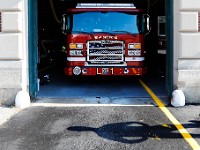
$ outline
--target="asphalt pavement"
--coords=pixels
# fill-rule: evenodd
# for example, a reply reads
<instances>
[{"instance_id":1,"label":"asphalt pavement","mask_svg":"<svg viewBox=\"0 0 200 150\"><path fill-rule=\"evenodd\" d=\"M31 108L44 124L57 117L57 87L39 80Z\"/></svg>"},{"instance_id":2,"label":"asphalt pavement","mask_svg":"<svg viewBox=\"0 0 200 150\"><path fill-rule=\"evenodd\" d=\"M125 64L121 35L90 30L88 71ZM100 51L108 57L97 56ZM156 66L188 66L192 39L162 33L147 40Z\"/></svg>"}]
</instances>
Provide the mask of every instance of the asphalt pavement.
<instances>
[{"instance_id":1,"label":"asphalt pavement","mask_svg":"<svg viewBox=\"0 0 200 150\"><path fill-rule=\"evenodd\" d=\"M188 150L192 148L179 132L173 123L169 119L160 109L160 108L154 105L123 106L105 105L72 106L70 105L50 105L37 103L33 103L31 107L27 108L13 116L9 121L0 126L0 150L42 150L46 149L51 150L126 150L124 149L133 150L139 150L137 149L146 150ZM185 128L192 136L195 141L200 145L200 120L199 116L200 106L194 105L187 105L183 107L176 108L169 106L167 108Z\"/></svg>"}]
</instances>

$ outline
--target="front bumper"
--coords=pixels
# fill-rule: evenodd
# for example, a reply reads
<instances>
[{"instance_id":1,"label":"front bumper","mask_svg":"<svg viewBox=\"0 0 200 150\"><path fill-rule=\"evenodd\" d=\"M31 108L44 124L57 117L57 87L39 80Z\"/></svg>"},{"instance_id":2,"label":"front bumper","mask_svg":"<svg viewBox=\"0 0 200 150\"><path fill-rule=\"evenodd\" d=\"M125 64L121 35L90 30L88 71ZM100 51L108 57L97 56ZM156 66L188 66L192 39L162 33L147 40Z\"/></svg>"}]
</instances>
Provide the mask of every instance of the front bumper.
<instances>
[{"instance_id":1,"label":"front bumper","mask_svg":"<svg viewBox=\"0 0 200 150\"><path fill-rule=\"evenodd\" d=\"M116 75L116 76L119 75L123 76L130 75L135 75L140 76L146 74L147 70L147 68L145 67L118 67L114 66L116 67L79 67L80 69L80 73L79 75L84 75L82 76L87 75L85 76L90 75L94 75L92 76L99 75L109 75L107 76ZM67 75L75 75L75 74L77 75L78 74L74 73L75 68L76 68L77 71L77 67L69 67L65 67L64 70L64 74Z\"/></svg>"}]
</instances>

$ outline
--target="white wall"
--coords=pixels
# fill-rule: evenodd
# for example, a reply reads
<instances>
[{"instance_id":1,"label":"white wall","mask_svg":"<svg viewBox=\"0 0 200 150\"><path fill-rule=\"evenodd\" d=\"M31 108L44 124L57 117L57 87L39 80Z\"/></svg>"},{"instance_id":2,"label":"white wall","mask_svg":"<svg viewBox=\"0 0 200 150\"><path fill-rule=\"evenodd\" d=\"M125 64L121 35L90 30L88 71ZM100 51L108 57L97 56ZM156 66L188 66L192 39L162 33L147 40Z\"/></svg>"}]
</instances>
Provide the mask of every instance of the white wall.
<instances>
[{"instance_id":1,"label":"white wall","mask_svg":"<svg viewBox=\"0 0 200 150\"><path fill-rule=\"evenodd\" d=\"M26 32L25 15L25 2L22 0L0 0L0 10L2 18L2 32L0 32L0 71L0 103L5 104L13 104L17 92L23 89L27 90L27 84L27 71L23 68L27 68L27 58L26 52L27 50L25 34L26 36Z\"/></svg>"},{"instance_id":2,"label":"white wall","mask_svg":"<svg viewBox=\"0 0 200 150\"><path fill-rule=\"evenodd\" d=\"M174 84L177 88L182 90L185 94L186 98L186 102L196 102L194 103L200 102L200 47L200 35L198 22L199 20L200 5L200 1L198 0L174 0Z\"/></svg>"}]
</instances>

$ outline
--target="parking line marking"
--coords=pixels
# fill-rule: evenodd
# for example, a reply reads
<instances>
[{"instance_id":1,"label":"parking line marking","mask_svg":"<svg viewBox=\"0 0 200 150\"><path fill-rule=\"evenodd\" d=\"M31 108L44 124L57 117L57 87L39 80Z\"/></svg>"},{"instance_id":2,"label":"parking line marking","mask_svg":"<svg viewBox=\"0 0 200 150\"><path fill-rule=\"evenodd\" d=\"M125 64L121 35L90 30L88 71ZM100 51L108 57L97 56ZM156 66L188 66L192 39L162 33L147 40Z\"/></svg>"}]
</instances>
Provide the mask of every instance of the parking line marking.
<instances>
[{"instance_id":1,"label":"parking line marking","mask_svg":"<svg viewBox=\"0 0 200 150\"><path fill-rule=\"evenodd\" d=\"M183 137L189 144L192 148L194 150L200 150L200 146L199 145L196 141L190 134L183 126L170 112L165 106L162 102L153 92L140 78L139 81L140 83L153 99L161 110L162 110L167 117L174 125L178 130Z\"/></svg>"}]
</instances>

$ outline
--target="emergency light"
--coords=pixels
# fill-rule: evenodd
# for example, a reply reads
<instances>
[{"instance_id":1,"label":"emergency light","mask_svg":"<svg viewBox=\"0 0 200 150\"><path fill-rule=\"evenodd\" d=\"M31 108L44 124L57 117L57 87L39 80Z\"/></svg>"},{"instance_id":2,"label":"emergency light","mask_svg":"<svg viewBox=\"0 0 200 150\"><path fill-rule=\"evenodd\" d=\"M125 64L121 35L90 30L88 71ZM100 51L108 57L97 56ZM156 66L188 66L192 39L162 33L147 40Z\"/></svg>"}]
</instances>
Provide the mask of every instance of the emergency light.
<instances>
[{"instance_id":1,"label":"emergency light","mask_svg":"<svg viewBox=\"0 0 200 150\"><path fill-rule=\"evenodd\" d=\"M133 5L135 4L129 3L78 3L76 7L77 8L99 8L97 7L102 8L137 8Z\"/></svg>"}]
</instances>

